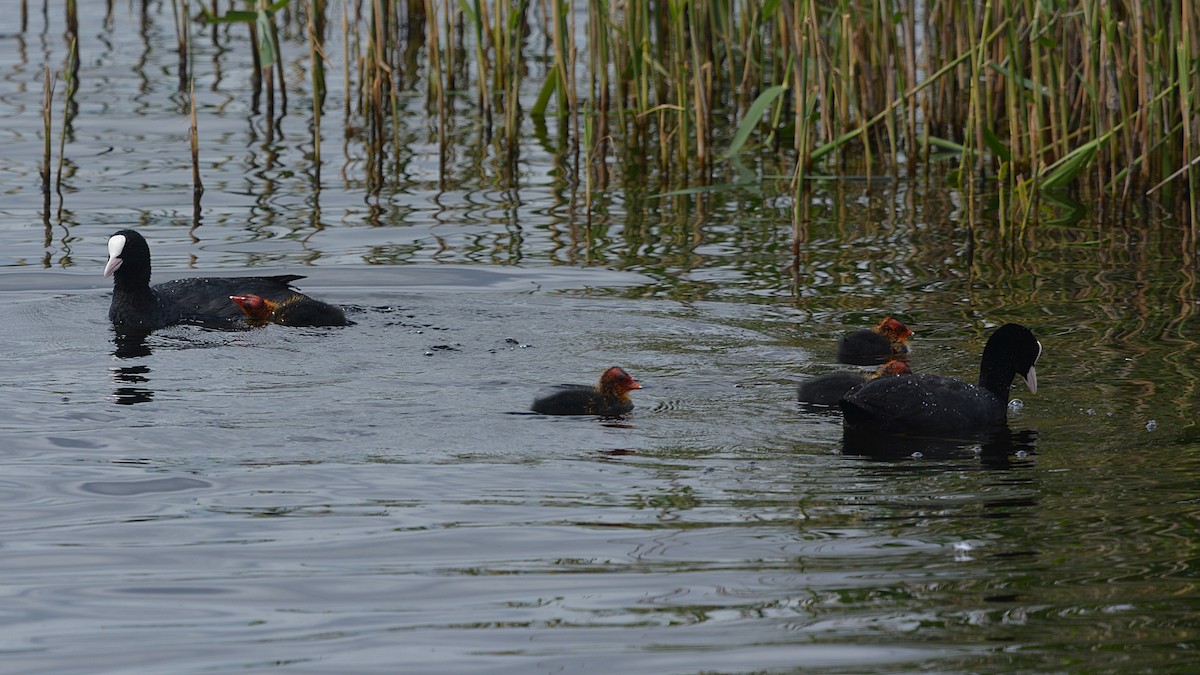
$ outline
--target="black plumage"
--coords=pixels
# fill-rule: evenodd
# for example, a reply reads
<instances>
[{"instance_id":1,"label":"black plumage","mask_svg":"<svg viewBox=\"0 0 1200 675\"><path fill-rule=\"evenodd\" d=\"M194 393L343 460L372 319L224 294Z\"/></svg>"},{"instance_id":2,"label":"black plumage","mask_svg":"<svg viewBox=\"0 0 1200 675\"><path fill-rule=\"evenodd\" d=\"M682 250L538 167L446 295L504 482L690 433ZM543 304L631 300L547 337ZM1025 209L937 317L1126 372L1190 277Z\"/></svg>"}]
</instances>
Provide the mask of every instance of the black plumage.
<instances>
[{"instance_id":1,"label":"black plumage","mask_svg":"<svg viewBox=\"0 0 1200 675\"><path fill-rule=\"evenodd\" d=\"M1006 324L995 331L989 339L982 355L978 383L969 383L951 378L933 375L877 378L851 391L840 401L846 427L855 429L932 436L982 431L1006 426L1009 392L1014 377L1019 374L1024 378L1031 392L1037 392L1035 364L1042 348L1030 330L1018 324Z\"/></svg>"},{"instance_id":2,"label":"black plumage","mask_svg":"<svg viewBox=\"0 0 1200 675\"><path fill-rule=\"evenodd\" d=\"M849 391L875 378L894 375L906 375L912 372L905 362L897 360L889 362L873 373L857 371L840 371L817 376L801 382L797 389L797 399L803 403L825 406L835 406Z\"/></svg>"},{"instance_id":3,"label":"black plumage","mask_svg":"<svg viewBox=\"0 0 1200 675\"><path fill-rule=\"evenodd\" d=\"M195 323L219 325L243 321L243 312L230 298L234 295L254 294L281 304L291 299L307 297L297 291L291 284L305 277L298 275L231 277L203 277L174 280L151 286L151 258L148 244L140 233L126 228L110 236L108 247L110 256L103 275L113 277L114 285L109 317L115 329L124 333L145 333L179 323Z\"/></svg>"}]
</instances>

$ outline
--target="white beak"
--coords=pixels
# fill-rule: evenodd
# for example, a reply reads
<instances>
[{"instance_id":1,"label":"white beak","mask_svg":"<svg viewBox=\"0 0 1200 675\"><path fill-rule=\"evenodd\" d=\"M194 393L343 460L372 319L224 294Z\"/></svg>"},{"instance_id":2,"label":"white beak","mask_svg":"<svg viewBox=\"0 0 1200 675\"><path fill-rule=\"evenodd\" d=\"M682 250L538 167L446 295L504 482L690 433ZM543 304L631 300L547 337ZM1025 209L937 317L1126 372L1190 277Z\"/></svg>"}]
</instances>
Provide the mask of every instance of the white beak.
<instances>
[{"instance_id":1,"label":"white beak","mask_svg":"<svg viewBox=\"0 0 1200 675\"><path fill-rule=\"evenodd\" d=\"M1041 354L1042 348L1040 341L1037 341L1038 353L1034 360L1035 365L1031 365L1027 373L1023 375L1024 378L1031 393L1036 393L1037 387L1037 382L1035 366L1037 361Z\"/></svg>"},{"instance_id":2,"label":"white beak","mask_svg":"<svg viewBox=\"0 0 1200 675\"><path fill-rule=\"evenodd\" d=\"M107 277L113 274L121 267L123 260L120 256L126 243L126 237L123 235L113 235L108 241L108 249L110 257L104 269L103 276Z\"/></svg>"}]
</instances>

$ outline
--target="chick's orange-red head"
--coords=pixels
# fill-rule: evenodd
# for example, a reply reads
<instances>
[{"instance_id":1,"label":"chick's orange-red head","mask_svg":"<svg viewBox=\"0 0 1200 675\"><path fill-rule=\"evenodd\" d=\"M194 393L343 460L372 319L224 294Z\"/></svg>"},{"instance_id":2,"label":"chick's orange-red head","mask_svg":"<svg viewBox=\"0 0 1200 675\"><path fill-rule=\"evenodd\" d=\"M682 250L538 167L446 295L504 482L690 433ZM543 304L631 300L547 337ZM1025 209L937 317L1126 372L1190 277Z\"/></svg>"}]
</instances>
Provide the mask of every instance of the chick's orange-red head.
<instances>
[{"instance_id":1,"label":"chick's orange-red head","mask_svg":"<svg viewBox=\"0 0 1200 675\"><path fill-rule=\"evenodd\" d=\"M890 340L897 343L902 343L913 336L914 332L902 322L892 317L887 317L877 325L875 330L880 334L886 336Z\"/></svg>"},{"instance_id":2,"label":"chick's orange-red head","mask_svg":"<svg viewBox=\"0 0 1200 675\"><path fill-rule=\"evenodd\" d=\"M230 296L231 300L237 303L247 317L253 320L257 320L264 321L269 319L275 308L275 303L254 294Z\"/></svg>"},{"instance_id":3,"label":"chick's orange-red head","mask_svg":"<svg viewBox=\"0 0 1200 675\"><path fill-rule=\"evenodd\" d=\"M619 367L611 367L602 374L599 387L602 392L624 393L632 390L641 389L642 385L632 378L626 371Z\"/></svg>"}]
</instances>

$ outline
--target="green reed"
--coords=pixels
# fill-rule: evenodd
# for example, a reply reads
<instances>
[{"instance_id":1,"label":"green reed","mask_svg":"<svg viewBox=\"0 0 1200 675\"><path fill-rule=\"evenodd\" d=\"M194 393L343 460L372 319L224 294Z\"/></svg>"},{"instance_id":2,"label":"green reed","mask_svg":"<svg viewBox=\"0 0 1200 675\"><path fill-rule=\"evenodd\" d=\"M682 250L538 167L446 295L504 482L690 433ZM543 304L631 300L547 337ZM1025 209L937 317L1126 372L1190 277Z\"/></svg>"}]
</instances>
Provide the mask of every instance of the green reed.
<instances>
[{"instance_id":1,"label":"green reed","mask_svg":"<svg viewBox=\"0 0 1200 675\"><path fill-rule=\"evenodd\" d=\"M399 98L422 79L444 164L449 127L460 117L477 123L482 153L501 158L501 180L509 180L530 119L537 129L554 120L556 147L571 157L568 183L604 189L614 166L640 176L651 170L660 192L747 182L741 163L785 161L796 190L810 177L853 172L910 174L932 170L931 156L952 153L958 162L945 178L971 193L990 182L1004 195L1003 218L1021 222L1046 217L1062 191L1118 207L1149 199L1194 221L1200 183L1197 94L1200 89L1200 20L1190 3L1076 0L989 0L979 3L860 0L596 0L579 9L564 0L344 0L336 11L319 0L256 0L246 9L210 19L247 21L254 35L255 55L272 111L274 90L286 97L276 22L305 22L314 94L314 147L318 149L325 55L321 43L327 13L341 11L348 139L363 129L368 183L376 191L386 185L384 166L405 154Z\"/></svg>"}]
</instances>

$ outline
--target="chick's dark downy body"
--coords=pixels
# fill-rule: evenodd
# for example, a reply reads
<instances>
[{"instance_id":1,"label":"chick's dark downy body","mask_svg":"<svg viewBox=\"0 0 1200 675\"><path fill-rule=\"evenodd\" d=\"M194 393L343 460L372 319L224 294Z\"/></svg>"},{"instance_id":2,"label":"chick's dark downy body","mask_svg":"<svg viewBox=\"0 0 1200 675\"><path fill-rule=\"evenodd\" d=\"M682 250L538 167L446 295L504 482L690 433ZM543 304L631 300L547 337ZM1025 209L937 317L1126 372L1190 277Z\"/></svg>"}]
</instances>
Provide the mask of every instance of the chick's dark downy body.
<instances>
[{"instance_id":1,"label":"chick's dark downy body","mask_svg":"<svg viewBox=\"0 0 1200 675\"><path fill-rule=\"evenodd\" d=\"M537 413L551 415L595 415L605 417L615 417L632 411L634 404L628 392L642 388L626 371L616 366L605 371L596 385L557 385L536 399L531 409Z\"/></svg>"}]
</instances>

